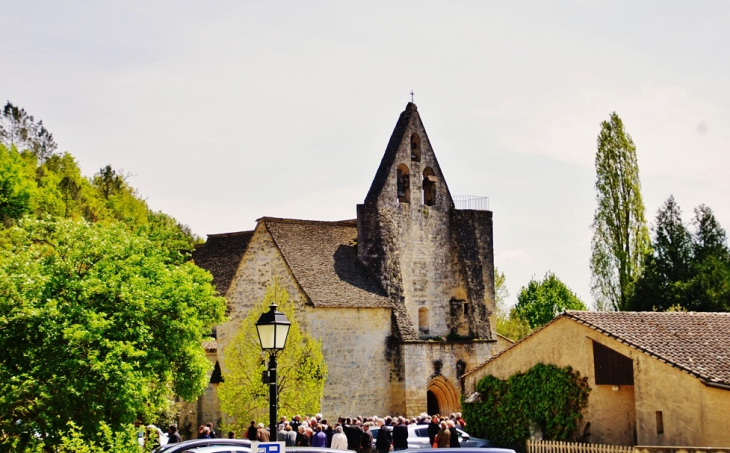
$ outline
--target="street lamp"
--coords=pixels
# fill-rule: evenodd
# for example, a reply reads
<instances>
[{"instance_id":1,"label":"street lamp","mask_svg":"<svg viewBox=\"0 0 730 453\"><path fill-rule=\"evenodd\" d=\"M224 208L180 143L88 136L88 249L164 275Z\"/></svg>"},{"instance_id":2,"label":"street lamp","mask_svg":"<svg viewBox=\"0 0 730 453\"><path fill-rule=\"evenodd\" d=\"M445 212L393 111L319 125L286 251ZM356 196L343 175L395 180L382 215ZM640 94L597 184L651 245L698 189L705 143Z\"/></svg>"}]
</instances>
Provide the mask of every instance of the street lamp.
<instances>
[{"instance_id":1,"label":"street lamp","mask_svg":"<svg viewBox=\"0 0 730 453\"><path fill-rule=\"evenodd\" d=\"M261 346L263 350L268 352L270 358L268 366L268 381L270 388L269 396L270 402L270 432L273 440L276 438L277 406L277 379L276 372L277 366L276 357L277 353L284 349L289 330L291 323L282 312L276 311L277 305L273 302L269 307L270 310L262 315L256 323L257 330Z\"/></svg>"}]
</instances>

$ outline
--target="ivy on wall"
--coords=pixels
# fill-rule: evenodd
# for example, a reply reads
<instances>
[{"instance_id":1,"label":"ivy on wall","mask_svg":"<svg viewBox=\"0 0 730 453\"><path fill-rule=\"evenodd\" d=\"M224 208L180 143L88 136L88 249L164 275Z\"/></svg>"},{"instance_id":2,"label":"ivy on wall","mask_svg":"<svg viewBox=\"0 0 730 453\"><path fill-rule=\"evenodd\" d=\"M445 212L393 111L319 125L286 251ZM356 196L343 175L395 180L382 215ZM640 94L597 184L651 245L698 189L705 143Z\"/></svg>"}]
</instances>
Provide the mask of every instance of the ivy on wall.
<instances>
[{"instance_id":1,"label":"ivy on wall","mask_svg":"<svg viewBox=\"0 0 730 453\"><path fill-rule=\"evenodd\" d=\"M462 403L464 418L472 435L492 440L493 444L523 450L525 441L529 439L531 423L540 427L544 440L569 440L578 432L583 410L587 405L590 390L586 377L582 377L570 367L561 368L539 363L525 373L515 374L505 381L489 375L477 382L476 390L482 397L480 403Z\"/></svg>"}]
</instances>

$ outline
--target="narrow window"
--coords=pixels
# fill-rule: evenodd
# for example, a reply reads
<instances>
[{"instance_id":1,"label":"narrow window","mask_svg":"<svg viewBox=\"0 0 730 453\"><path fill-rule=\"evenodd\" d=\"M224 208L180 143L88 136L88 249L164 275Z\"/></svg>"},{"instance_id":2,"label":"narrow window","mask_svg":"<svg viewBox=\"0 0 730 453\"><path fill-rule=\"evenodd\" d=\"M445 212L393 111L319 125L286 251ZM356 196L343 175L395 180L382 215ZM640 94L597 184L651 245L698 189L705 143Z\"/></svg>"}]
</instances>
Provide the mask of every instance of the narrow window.
<instances>
[{"instance_id":1,"label":"narrow window","mask_svg":"<svg viewBox=\"0 0 730 453\"><path fill-rule=\"evenodd\" d=\"M406 203L410 203L410 187L409 168L404 164L400 164L397 169L397 197L399 202Z\"/></svg>"},{"instance_id":2,"label":"narrow window","mask_svg":"<svg viewBox=\"0 0 730 453\"><path fill-rule=\"evenodd\" d=\"M465 373L467 364L462 360L461 359L457 361L456 366L456 373L457 379L461 379L462 377Z\"/></svg>"},{"instance_id":3,"label":"narrow window","mask_svg":"<svg viewBox=\"0 0 730 453\"><path fill-rule=\"evenodd\" d=\"M426 167L423 172L423 190L422 188L423 196L423 204L427 206L433 206L436 201L436 185L437 179L433 171L430 167Z\"/></svg>"},{"instance_id":4,"label":"narrow window","mask_svg":"<svg viewBox=\"0 0 730 453\"><path fill-rule=\"evenodd\" d=\"M429 312L427 308L419 308L419 331L424 332L429 332L430 329L429 324Z\"/></svg>"},{"instance_id":5,"label":"narrow window","mask_svg":"<svg viewBox=\"0 0 730 453\"><path fill-rule=\"evenodd\" d=\"M470 311L470 306L468 302L466 301L464 301L463 306L463 312L464 316L468 316Z\"/></svg>"},{"instance_id":6,"label":"narrow window","mask_svg":"<svg viewBox=\"0 0 730 453\"><path fill-rule=\"evenodd\" d=\"M664 434L663 417L662 411L656 411L656 426L657 434Z\"/></svg>"},{"instance_id":7,"label":"narrow window","mask_svg":"<svg viewBox=\"0 0 730 453\"><path fill-rule=\"evenodd\" d=\"M411 160L420 162L421 158L421 147L420 142L421 144L420 138L417 133L413 133L411 137Z\"/></svg>"}]
</instances>

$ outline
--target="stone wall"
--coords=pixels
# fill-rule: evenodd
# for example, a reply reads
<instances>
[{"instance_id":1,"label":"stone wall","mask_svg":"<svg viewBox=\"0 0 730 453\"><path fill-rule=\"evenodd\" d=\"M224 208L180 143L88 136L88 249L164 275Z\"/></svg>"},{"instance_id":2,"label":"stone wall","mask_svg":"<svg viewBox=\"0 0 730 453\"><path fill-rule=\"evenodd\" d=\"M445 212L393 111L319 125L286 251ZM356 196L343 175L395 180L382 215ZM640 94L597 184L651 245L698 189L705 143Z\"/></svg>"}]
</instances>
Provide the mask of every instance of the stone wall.
<instances>
[{"instance_id":1,"label":"stone wall","mask_svg":"<svg viewBox=\"0 0 730 453\"><path fill-rule=\"evenodd\" d=\"M461 380L457 370L457 362L461 361L465 363L467 371L484 362L496 353L498 346L496 341L472 341L468 342L408 342L401 346L404 359L405 389L405 406L398 415L415 416L427 411L427 393L429 389L429 385L436 377L443 377L448 383L448 389L454 392L450 399L451 403L439 408L441 413L449 413L459 411L460 407L458 402L462 393ZM438 360L440 367L434 365Z\"/></svg>"},{"instance_id":2,"label":"stone wall","mask_svg":"<svg viewBox=\"0 0 730 453\"><path fill-rule=\"evenodd\" d=\"M281 288L287 290L290 300L298 307L304 308L306 297L296 282L267 229L263 223L259 223L249 244L248 252L244 254L235 276L226 295L229 311L229 321L217 327L218 351L218 359L225 377L225 364L223 351L237 331L242 321L246 316L250 308L263 300L268 286L277 278ZM297 308L297 322L305 323L304 310Z\"/></svg>"},{"instance_id":3,"label":"stone wall","mask_svg":"<svg viewBox=\"0 0 730 453\"><path fill-rule=\"evenodd\" d=\"M390 411L391 396L390 379L390 364L385 355L386 339L390 334L391 310L386 308L314 308L308 307L306 311L307 330L313 337L322 341L322 348L328 368L328 376L325 386L325 395L322 401L322 413L331 420L341 415L347 416L385 414Z\"/></svg>"},{"instance_id":4,"label":"stone wall","mask_svg":"<svg viewBox=\"0 0 730 453\"><path fill-rule=\"evenodd\" d=\"M197 438L198 432L198 427L202 424L213 423L214 429L219 430L221 420L220 403L217 392L218 384L209 383L204 392L196 401L192 402L181 401L180 406L180 412L178 424L179 431L184 440ZM218 358L215 352L209 352L205 355L213 365ZM166 427L160 427L164 432ZM208 380L210 377L212 371L208 375Z\"/></svg>"}]
</instances>

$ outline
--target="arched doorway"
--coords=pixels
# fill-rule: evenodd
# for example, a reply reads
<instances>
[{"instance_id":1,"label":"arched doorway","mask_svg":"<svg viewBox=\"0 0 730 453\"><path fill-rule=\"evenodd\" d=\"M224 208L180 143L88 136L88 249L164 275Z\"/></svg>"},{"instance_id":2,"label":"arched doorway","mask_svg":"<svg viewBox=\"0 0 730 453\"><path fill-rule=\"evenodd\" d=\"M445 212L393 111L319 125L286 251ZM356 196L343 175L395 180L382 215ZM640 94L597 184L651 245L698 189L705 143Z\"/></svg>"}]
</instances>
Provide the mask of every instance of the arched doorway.
<instances>
[{"instance_id":1,"label":"arched doorway","mask_svg":"<svg viewBox=\"0 0 730 453\"><path fill-rule=\"evenodd\" d=\"M447 414L460 411L460 406L458 394L455 388L447 379L442 376L438 376L429 382L427 390L427 397L428 413L432 415L436 413L443 414ZM431 409L435 409L434 413Z\"/></svg>"}]
</instances>

